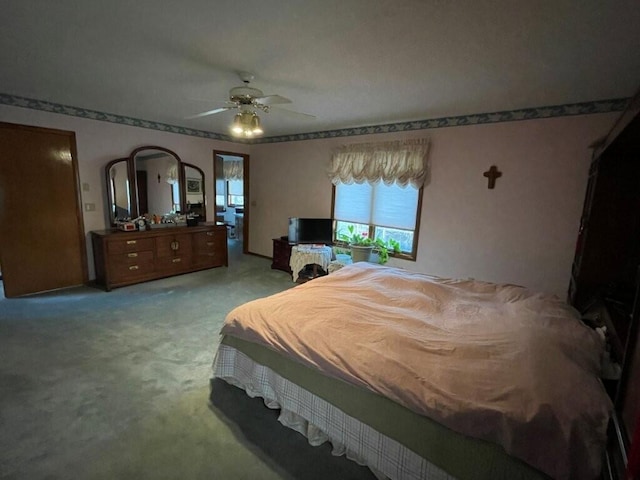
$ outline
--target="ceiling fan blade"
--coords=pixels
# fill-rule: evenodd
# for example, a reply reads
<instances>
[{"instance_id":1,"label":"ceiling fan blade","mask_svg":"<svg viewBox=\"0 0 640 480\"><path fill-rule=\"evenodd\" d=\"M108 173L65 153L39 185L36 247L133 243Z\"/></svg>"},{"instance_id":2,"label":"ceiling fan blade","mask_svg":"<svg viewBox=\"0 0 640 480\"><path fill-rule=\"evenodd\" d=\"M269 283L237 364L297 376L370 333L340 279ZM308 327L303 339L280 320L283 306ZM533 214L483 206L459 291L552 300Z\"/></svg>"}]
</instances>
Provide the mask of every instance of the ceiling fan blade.
<instances>
[{"instance_id":1,"label":"ceiling fan blade","mask_svg":"<svg viewBox=\"0 0 640 480\"><path fill-rule=\"evenodd\" d=\"M317 118L316 116L304 113L291 110L284 108L274 107L269 110L271 113L276 112L279 114L281 114L298 119L305 120L313 120Z\"/></svg>"},{"instance_id":2,"label":"ceiling fan blade","mask_svg":"<svg viewBox=\"0 0 640 480\"><path fill-rule=\"evenodd\" d=\"M193 116L187 117L185 118L188 119L193 119L211 115L223 112L231 109L236 107L221 107L209 111L203 112Z\"/></svg>"},{"instance_id":3,"label":"ceiling fan blade","mask_svg":"<svg viewBox=\"0 0 640 480\"><path fill-rule=\"evenodd\" d=\"M283 104L292 103L292 101L286 98L279 95L268 95L264 96L255 98L256 102L266 106L274 105L279 104Z\"/></svg>"}]
</instances>

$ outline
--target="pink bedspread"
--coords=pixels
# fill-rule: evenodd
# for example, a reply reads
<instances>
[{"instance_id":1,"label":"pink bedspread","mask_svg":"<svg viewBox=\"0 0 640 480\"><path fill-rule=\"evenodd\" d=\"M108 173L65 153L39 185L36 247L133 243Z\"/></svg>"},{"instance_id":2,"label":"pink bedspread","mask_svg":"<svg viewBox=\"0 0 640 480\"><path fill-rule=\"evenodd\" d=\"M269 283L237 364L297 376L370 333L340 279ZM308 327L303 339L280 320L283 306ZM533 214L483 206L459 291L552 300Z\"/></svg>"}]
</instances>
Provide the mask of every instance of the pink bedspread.
<instances>
[{"instance_id":1,"label":"pink bedspread","mask_svg":"<svg viewBox=\"0 0 640 480\"><path fill-rule=\"evenodd\" d=\"M498 443L509 453L557 479L592 479L598 476L611 404L598 378L603 344L598 335L580 322L577 312L555 297L534 293L522 287L467 280L449 280L367 263L355 263L327 276L272 296L247 303L229 313L221 332L264 345L325 373L376 392L464 434Z\"/></svg>"}]
</instances>

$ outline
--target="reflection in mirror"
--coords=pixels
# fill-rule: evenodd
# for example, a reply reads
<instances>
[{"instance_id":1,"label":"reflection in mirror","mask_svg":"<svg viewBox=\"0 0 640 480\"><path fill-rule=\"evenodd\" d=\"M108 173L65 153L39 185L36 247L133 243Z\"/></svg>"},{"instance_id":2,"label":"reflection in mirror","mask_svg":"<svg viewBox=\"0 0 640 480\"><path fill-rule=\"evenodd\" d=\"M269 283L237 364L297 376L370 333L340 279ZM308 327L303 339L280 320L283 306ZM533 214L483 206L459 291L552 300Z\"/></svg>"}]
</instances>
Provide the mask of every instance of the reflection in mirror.
<instances>
[{"instance_id":1,"label":"reflection in mirror","mask_svg":"<svg viewBox=\"0 0 640 480\"><path fill-rule=\"evenodd\" d=\"M204 179L204 173L200 168L183 162L186 191L186 213L189 214L200 221L206 221L206 217Z\"/></svg>"},{"instance_id":2,"label":"reflection in mirror","mask_svg":"<svg viewBox=\"0 0 640 480\"><path fill-rule=\"evenodd\" d=\"M110 214L112 223L119 219L123 220L131 218L132 214L130 191L130 185L128 171L128 159L115 160L108 170L108 181Z\"/></svg>"},{"instance_id":3,"label":"reflection in mirror","mask_svg":"<svg viewBox=\"0 0 640 480\"><path fill-rule=\"evenodd\" d=\"M138 210L140 215L149 214L164 215L181 212L180 171L180 160L175 156L159 149L145 149L137 152L134 159L136 177L138 204Z\"/></svg>"}]
</instances>

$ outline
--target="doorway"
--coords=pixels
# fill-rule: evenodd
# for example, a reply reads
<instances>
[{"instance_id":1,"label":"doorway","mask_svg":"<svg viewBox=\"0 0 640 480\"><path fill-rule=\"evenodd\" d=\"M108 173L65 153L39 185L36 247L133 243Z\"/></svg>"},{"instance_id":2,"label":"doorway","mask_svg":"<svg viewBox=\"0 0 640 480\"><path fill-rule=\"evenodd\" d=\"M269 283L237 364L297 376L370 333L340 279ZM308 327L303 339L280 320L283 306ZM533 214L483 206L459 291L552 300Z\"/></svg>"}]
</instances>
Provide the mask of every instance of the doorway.
<instances>
[{"instance_id":1,"label":"doorway","mask_svg":"<svg viewBox=\"0 0 640 480\"><path fill-rule=\"evenodd\" d=\"M225 151L214 150L214 192L216 221L224 223L227 227L229 247L241 247L242 253L248 254L248 238L250 221L249 168L249 155Z\"/></svg>"},{"instance_id":2,"label":"doorway","mask_svg":"<svg viewBox=\"0 0 640 480\"><path fill-rule=\"evenodd\" d=\"M0 261L4 291L7 298L80 285L88 282L86 250L80 196L75 136L74 132L5 123L0 123L0 240Z\"/></svg>"}]
</instances>

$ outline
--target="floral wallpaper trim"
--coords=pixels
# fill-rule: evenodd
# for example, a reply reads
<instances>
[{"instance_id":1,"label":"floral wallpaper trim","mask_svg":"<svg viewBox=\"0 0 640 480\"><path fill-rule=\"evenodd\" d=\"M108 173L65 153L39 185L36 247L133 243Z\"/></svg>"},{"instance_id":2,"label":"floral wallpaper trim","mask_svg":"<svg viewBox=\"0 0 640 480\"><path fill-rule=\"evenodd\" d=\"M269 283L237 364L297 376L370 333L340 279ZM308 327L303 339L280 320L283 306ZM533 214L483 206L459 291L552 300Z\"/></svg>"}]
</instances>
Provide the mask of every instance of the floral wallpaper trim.
<instances>
[{"instance_id":1,"label":"floral wallpaper trim","mask_svg":"<svg viewBox=\"0 0 640 480\"><path fill-rule=\"evenodd\" d=\"M286 135L266 137L248 140L235 138L229 135L177 126L170 125L158 122L139 119L44 101L5 94L0 94L0 104L21 107L90 119L174 133L230 142L256 144L286 142L385 133L495 123L568 116L623 111L631 98L623 98L550 106L538 107L515 110L437 118L404 122Z\"/></svg>"},{"instance_id":2,"label":"floral wallpaper trim","mask_svg":"<svg viewBox=\"0 0 640 480\"><path fill-rule=\"evenodd\" d=\"M171 125L153 121L143 120L116 114L106 113L88 109L58 104L50 102L4 94L0 94L0 104L26 108L90 119L162 131L217 140L232 141L237 140L229 135L225 135L212 132Z\"/></svg>"}]
</instances>

